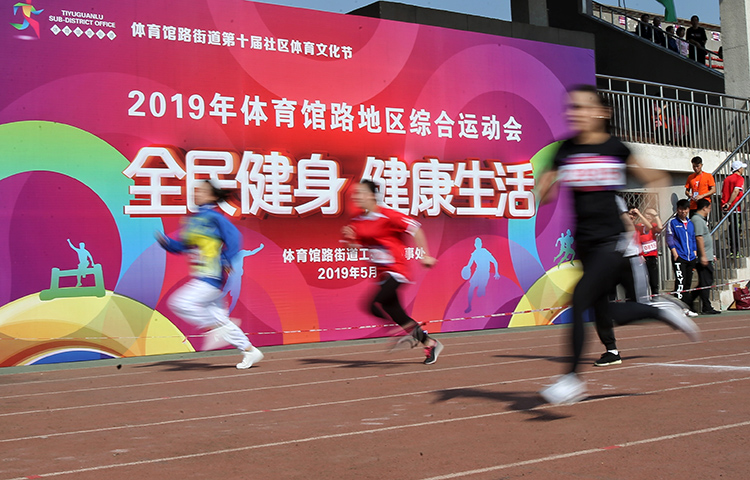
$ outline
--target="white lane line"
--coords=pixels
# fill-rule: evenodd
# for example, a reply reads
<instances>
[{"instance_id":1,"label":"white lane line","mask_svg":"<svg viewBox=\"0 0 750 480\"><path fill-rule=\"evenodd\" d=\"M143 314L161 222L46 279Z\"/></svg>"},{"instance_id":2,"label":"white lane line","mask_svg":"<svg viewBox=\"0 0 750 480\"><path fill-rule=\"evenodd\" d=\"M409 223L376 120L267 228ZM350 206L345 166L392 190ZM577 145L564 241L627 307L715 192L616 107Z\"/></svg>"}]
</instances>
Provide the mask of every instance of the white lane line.
<instances>
[{"instance_id":1,"label":"white lane line","mask_svg":"<svg viewBox=\"0 0 750 480\"><path fill-rule=\"evenodd\" d=\"M678 433L628 442L607 447L589 449L554 455L512 463L499 465L449 474L436 476L423 479L424 480L446 480L463 477L517 467L530 465L596 453L605 452L612 449L625 448L698 435L742 427L750 425L750 421L731 424Z\"/></svg>"},{"instance_id":2,"label":"white lane line","mask_svg":"<svg viewBox=\"0 0 750 480\"><path fill-rule=\"evenodd\" d=\"M21 398L26 398L34 396L55 395L84 392L158 385L164 384L192 382L210 380L235 379L239 378L235 373L225 375L217 375L144 383L83 388L19 394L0 396L0 399ZM281 373L292 373L304 371L349 367L346 365L336 365L332 363L324 365L309 367L298 367L281 370L269 370L253 371L253 376L264 375L275 375ZM517 346L497 349L477 350L469 352L443 354L442 357L486 354L518 350ZM74 377L56 380L50 380L50 382L63 381L77 381L85 379L96 379L109 378L126 375L153 373L144 371L140 372L84 377ZM407 365L412 364L415 360L395 356L391 357L386 357L382 360L372 360L373 365L379 362L395 366L402 364ZM356 353L334 354L324 356L325 359L344 356L361 355L361 351ZM45 383L45 381L26 382L7 384L7 386L19 386L40 383ZM556 347L559 343L543 345L535 345L534 348ZM383 354L383 349L364 352L368 354ZM296 358L293 360L302 360L311 359L311 354L305 357ZM270 360L264 360L264 365ZM191 359L191 361L201 359ZM274 359L280 361L284 359Z\"/></svg>"},{"instance_id":3,"label":"white lane line","mask_svg":"<svg viewBox=\"0 0 750 480\"><path fill-rule=\"evenodd\" d=\"M209 380L231 379L235 380L239 377L235 375L218 375L190 378L163 381L145 382L134 384L117 385L41 392L0 396L0 400L15 398L27 398L37 396L53 395L57 396L63 394L120 389L169 384L175 384ZM332 363L319 366L294 368L281 370L264 370L252 373L253 376L268 375L275 375L283 373L291 373L336 368L348 368L350 365L337 365ZM394 367L400 365L408 366L416 364L414 360L401 358L395 358L387 360L373 360L372 366L376 366L378 362L387 364ZM508 348L506 349L494 349L470 352L467 354L478 354L495 353L514 349ZM419 371L423 373L435 371L435 369L427 370L423 369ZM536 346L543 347L557 346L558 344ZM444 371L448 369L462 367L447 367L440 371ZM442 359L452 355L450 354L443 354ZM403 372L400 374L410 374L418 372ZM330 359L327 354L323 360ZM455 356L466 355L462 354L452 354ZM523 361L533 361L537 358ZM515 360L507 363L517 363ZM494 365L494 363L481 366Z\"/></svg>"},{"instance_id":4,"label":"white lane line","mask_svg":"<svg viewBox=\"0 0 750 480\"><path fill-rule=\"evenodd\" d=\"M144 402L153 402L204 397L209 396L254 392L275 389L339 383L345 381L354 381L397 376L433 373L441 373L450 371L501 366L513 364L539 361L539 358L533 358L503 362L499 362L432 369L421 369L404 372L390 373L308 382L271 386L258 386L242 389L206 392L202 393L157 397L124 401L79 405L64 407L29 410L13 412L0 413L0 417L6 417L23 415L87 409L92 408L109 407L133 404ZM726 354L690 359L692 361L716 358L725 358ZM637 364L617 368L620 370L634 368L641 368L648 364ZM639 350L666 348L661 344L660 346L645 347ZM733 355L750 355L750 352L740 352ZM689 360L678 360L670 363L680 362ZM604 373L600 371L594 373ZM687 341L686 345L691 344Z\"/></svg>"},{"instance_id":5,"label":"white lane line","mask_svg":"<svg viewBox=\"0 0 750 480\"><path fill-rule=\"evenodd\" d=\"M144 402L152 402L232 394L254 392L265 390L321 385L363 380L406 375L423 375L429 373L440 373L453 370L460 370L472 368L482 368L512 364L538 361L538 358L464 366L450 367L439 369L422 369L405 372L390 373L333 379L272 386L255 386L249 388L170 396L123 401L63 407L0 413L0 417L4 417L51 412L75 410L133 404Z\"/></svg>"},{"instance_id":6,"label":"white lane line","mask_svg":"<svg viewBox=\"0 0 750 480\"><path fill-rule=\"evenodd\" d=\"M16 477L6 480L27 480L31 478L45 478L118 468L197 458L296 444L392 431L423 427L433 427L437 424L448 424L456 422L498 417L510 414L554 408L572 408L576 405L560 406L545 405L529 409L505 411L474 415L465 417L456 417L409 424L332 434L239 447L168 457L105 465ZM750 421L735 424L720 426L665 436L624 443L616 447L626 447L674 438L750 425ZM750 377L740 378L694 385L682 386L645 392L639 395L650 395L664 392L711 386L745 380L750 380ZM575 452L563 455L572 456L581 455L609 449L613 447L606 447ZM611 396L588 400L584 403L600 402L623 398L623 396ZM529 464L527 462L538 463L546 459L567 458L560 455L522 462L517 465ZM491 468L508 468L508 466L496 466ZM473 471L468 474L480 473ZM457 475L466 475L464 472Z\"/></svg>"},{"instance_id":7,"label":"white lane line","mask_svg":"<svg viewBox=\"0 0 750 480\"><path fill-rule=\"evenodd\" d=\"M124 430L210 420L222 419L273 412L280 412L337 405L352 404L361 402L382 400L431 394L453 390L472 389L507 384L533 382L548 379L548 376L539 376L470 385L458 386L433 390L415 391L402 393L317 403L296 405L251 411L176 419L138 424L130 424L92 429L52 433L2 439L0 443L7 443L26 440L45 439L57 437L120 430ZM644 393L641 395L666 392L694 387L691 385L687 386L671 387ZM697 387L725 383L730 383L736 380L744 380L744 378L694 385ZM619 370L640 368L651 364L637 364L619 368ZM724 354L720 356L697 358L691 360L704 360L713 358L724 357ZM590 373L604 373L600 370ZM541 410L547 407L536 407ZM618 398L622 395L611 397Z\"/></svg>"},{"instance_id":8,"label":"white lane line","mask_svg":"<svg viewBox=\"0 0 750 480\"><path fill-rule=\"evenodd\" d=\"M387 345L386 337L382 337L384 341L377 344L380 348L367 350L363 349L364 345L340 345L324 347L313 347L271 352L266 357L263 363L302 360L311 357L311 353L327 348L336 349L356 348L357 350L349 352L325 354L325 358L377 354L386 351L383 347ZM4 383L0 382L0 386L18 386L73 381L78 381L82 379L101 379L131 375L155 373L149 370L139 372L119 373L36 380ZM174 360L159 360L158 356L142 357L144 361L133 365L142 368L155 368L171 362L198 362L222 358L235 355L228 353L224 355L185 358ZM472 335L464 337L454 337L450 342L450 346L461 346L497 343L497 340L475 340L463 342L457 340L469 338L476 339L481 338L507 336L511 334L522 334L511 330L505 332L482 335ZM511 339L514 342L555 338L559 336L559 331L535 332L530 336ZM16 372L8 375L15 377L34 375L48 375L62 370L50 370L48 371ZM75 369L79 371L101 369L112 369L112 364L106 366L96 365ZM294 356L286 356L286 354L295 354L302 353ZM460 332L447 332L451 333L462 333ZM468 355L475 352L467 352ZM4 377L0 375L0 380Z\"/></svg>"},{"instance_id":9,"label":"white lane line","mask_svg":"<svg viewBox=\"0 0 750 480\"><path fill-rule=\"evenodd\" d=\"M212 375L208 376L153 382L143 382L134 384L82 388L0 396L0 399L25 398L39 396L98 391L111 390L169 384L174 384L225 379L230 378L236 378L236 375ZM311 367L303 367L280 370L268 370L257 372L252 372L253 376L264 375L275 375L281 373L291 373L332 368L344 368L348 365L323 365ZM467 352L442 354L443 358L454 356L462 356L492 353L499 353L519 350L518 346L504 348ZM60 381L76 381L84 379L103 378L146 373L150 372L134 372L128 373L99 376L83 377L60 379ZM633 351L647 350L661 348L670 348L683 345L689 345L690 341L679 344L662 345L647 347L641 347L628 350ZM650 338L670 335L675 332L663 333L665 334L646 335L627 338L627 340L642 338ZM562 343L558 342L553 344L533 345L534 349L559 347ZM750 336L711 340L711 342L744 340L750 338ZM409 364L410 360L395 358L388 363L395 365L402 363ZM348 356L353 354L344 354L326 355L325 359L337 356ZM42 381L11 384L15 386L44 382ZM367 353L382 353L382 350L367 351ZM428 371L439 371L434 368ZM533 347L520 347L529 349ZM304 360L305 356L298 359Z\"/></svg>"},{"instance_id":10,"label":"white lane line","mask_svg":"<svg viewBox=\"0 0 750 480\"><path fill-rule=\"evenodd\" d=\"M214 375L203 377L196 377L163 382L141 383L134 385L124 385L93 387L85 389L76 389L13 395L0 396L0 399L49 395L58 395L64 393L72 393L136 387L141 386L150 386L155 384L188 382L210 380L220 380L234 375ZM150 370L135 372L128 372L57 379L33 380L29 381L3 384L5 386L20 386L49 383L70 382L78 382L85 379L104 379L132 375L151 374L156 373ZM472 355L488 353L497 353L533 348L516 346L504 348L456 353L445 353L443 357ZM531 337L512 338L513 342L529 340L546 340L551 338L560 339L560 331L554 332L535 332ZM375 350L360 350L353 352L326 354L325 358L330 358L382 353L383 349L379 348ZM253 372L253 375L263 375L330 368L330 364L325 366L289 369L273 371ZM306 349L307 355L298 357L278 358L267 358L263 363L302 360L310 357L310 353L317 349ZM665 332L657 334L639 335L630 337L624 336L620 337L620 341L628 341L636 339L660 337L674 334L676 332ZM495 341L476 340L469 342L450 342L451 347L458 346L497 343ZM701 330L705 333L732 330L747 328L743 326ZM562 344L558 342L553 344L533 345L534 349L555 347ZM184 359L178 361L192 362L221 357L198 357L200 358ZM711 342L746 339L750 336L710 340ZM155 365L143 364L138 364L141 368L158 367L160 362L154 360ZM641 327L662 327L660 323L640 324ZM15 375L46 374L51 372L32 372L12 374ZM513 332L488 333L487 336L498 336L507 335ZM101 367L93 366L82 370L98 368L111 370L111 366ZM642 347L638 349L664 348L660 347ZM393 358L393 364L397 363L399 359ZM350 348L343 345L341 348ZM671 347L678 345L667 345Z\"/></svg>"},{"instance_id":11,"label":"white lane line","mask_svg":"<svg viewBox=\"0 0 750 480\"><path fill-rule=\"evenodd\" d=\"M14 438L2 439L0 443L4 443L36 439L46 439L56 437L128 429L176 424L188 422L211 420L273 412L280 412L304 409L364 402L432 394L445 391L478 388L506 384L540 380L549 378L545 377L528 378L460 386L433 390L413 391L402 393L358 398L309 404L304 404L251 411L187 418L140 424L132 424L75 431L53 433Z\"/></svg>"},{"instance_id":12,"label":"white lane line","mask_svg":"<svg viewBox=\"0 0 750 480\"><path fill-rule=\"evenodd\" d=\"M0 400L4 399L19 398L27 398L37 396L55 395L56 396L64 394L123 389L125 388L130 389L137 387L147 387L157 385L176 384L212 380L231 379L236 381L239 377L236 374L232 375L218 375L190 378L139 383L85 388L52 391L0 396ZM253 376L267 375L294 372L302 372L312 370L328 369L333 367L330 365L310 367L302 367L293 369L252 372ZM394 361L394 365L398 365L398 361Z\"/></svg>"},{"instance_id":13,"label":"white lane line","mask_svg":"<svg viewBox=\"0 0 750 480\"><path fill-rule=\"evenodd\" d=\"M0 386L20 386L51 383L69 382L77 382L84 379L104 379L129 375L153 374L152 369L136 372L127 372L97 375L83 376L4 383L0 382ZM303 360L310 357L316 348L304 349L275 352L271 355L281 355L294 352L304 352L304 356L292 356L280 358L273 358L268 355L264 363L286 361ZM515 342L530 340L544 340L560 337L560 330L547 332L537 331L530 336L517 338L499 338L503 340L508 340ZM360 350L342 353L326 354L326 358L376 354L384 352L382 348L370 350ZM620 341L667 336L677 332L672 331L655 334L628 336L624 335L620 337ZM496 343L498 340L474 340L466 342L460 342L452 340L450 346L461 346ZM488 333L482 336L454 337L457 338L480 338L508 336L515 333L511 331L505 331L498 333ZM744 326L707 329L701 329L702 333L706 333L745 329L749 328ZM155 357L152 362L145 362L137 364L141 368L155 368L166 361L160 361ZM181 359L176 361L195 362L224 357L223 355L214 357L200 357ZM459 354L449 353L443 354L444 357L451 356L460 356L485 353L489 350L464 352ZM15 376L51 374L51 370L43 372L22 372L11 374ZM80 371L98 369L111 369L112 365L102 366L93 365L89 367L76 369ZM489 351L497 352L519 350L531 347L511 347ZM647 324L638 324L642 328L662 327L662 323L654 322ZM199 381L205 379L219 379L224 377L218 376L193 378L185 381ZM544 345L535 344L532 348L552 347L560 345L560 343ZM715 339L710 342L743 339L750 337L735 337L728 339ZM338 346L333 348L355 348L350 346ZM726 319L727 322L735 323L737 319ZM280 372L298 371L299 369L289 369ZM259 372L266 374L279 372ZM712 325L723 322L714 321ZM51 395L59 392L50 392Z\"/></svg>"},{"instance_id":14,"label":"white lane line","mask_svg":"<svg viewBox=\"0 0 750 480\"><path fill-rule=\"evenodd\" d=\"M641 363L639 364L650 366L675 367L689 368L709 370L716 371L750 371L750 367L746 366L739 366L717 365L708 365L704 364L700 365L692 364L682 364L660 363Z\"/></svg>"}]
</instances>

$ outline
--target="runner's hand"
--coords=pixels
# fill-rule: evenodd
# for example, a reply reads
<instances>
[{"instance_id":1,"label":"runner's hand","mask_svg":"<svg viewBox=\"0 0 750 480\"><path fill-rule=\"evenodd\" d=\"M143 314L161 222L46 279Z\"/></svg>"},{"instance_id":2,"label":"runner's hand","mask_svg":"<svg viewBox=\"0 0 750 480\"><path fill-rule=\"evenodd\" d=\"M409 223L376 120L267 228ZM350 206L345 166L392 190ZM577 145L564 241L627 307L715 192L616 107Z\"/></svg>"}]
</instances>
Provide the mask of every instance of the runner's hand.
<instances>
[{"instance_id":1,"label":"runner's hand","mask_svg":"<svg viewBox=\"0 0 750 480\"><path fill-rule=\"evenodd\" d=\"M420 261L424 267L429 268L433 267L437 262L437 259L433 257L428 255L424 255L420 260Z\"/></svg>"}]
</instances>

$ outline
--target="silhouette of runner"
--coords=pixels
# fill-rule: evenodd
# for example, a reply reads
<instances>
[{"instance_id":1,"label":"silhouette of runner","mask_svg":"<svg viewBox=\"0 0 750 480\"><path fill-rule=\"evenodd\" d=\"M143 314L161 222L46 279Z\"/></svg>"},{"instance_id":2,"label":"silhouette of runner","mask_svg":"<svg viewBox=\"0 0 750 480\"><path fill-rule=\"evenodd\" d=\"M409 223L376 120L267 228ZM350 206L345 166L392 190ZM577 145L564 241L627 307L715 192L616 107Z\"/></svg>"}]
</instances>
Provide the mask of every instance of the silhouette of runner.
<instances>
[{"instance_id":1,"label":"silhouette of runner","mask_svg":"<svg viewBox=\"0 0 750 480\"><path fill-rule=\"evenodd\" d=\"M259 247L253 250L240 250L231 260L231 266L232 270L229 275L223 289L223 296L229 294L232 298L232 302L228 310L231 312L236 305L241 291L242 276L244 272L244 259L245 257L254 255L264 248L264 244L262 242Z\"/></svg>"},{"instance_id":2,"label":"silhouette of runner","mask_svg":"<svg viewBox=\"0 0 750 480\"><path fill-rule=\"evenodd\" d=\"M494 265L495 273L494 278L499 280L498 264L495 258L489 251L482 247L482 240L478 236L475 240L475 248L470 257L468 264L464 267L463 271L470 271L472 264L476 264L476 268L470 279L470 284L468 294L468 306L464 313L470 312L472 308L472 302L475 289L478 297L484 296L489 279L490 271L490 264Z\"/></svg>"},{"instance_id":3,"label":"silhouette of runner","mask_svg":"<svg viewBox=\"0 0 750 480\"><path fill-rule=\"evenodd\" d=\"M77 253L78 257L79 265L78 263L77 282L76 287L81 286L82 282L82 277L86 277L87 273L80 273L90 267L93 267L94 263L93 259L90 253L86 250L84 242L79 243L79 248L75 247L69 239L67 239L69 246Z\"/></svg>"},{"instance_id":4,"label":"silhouette of runner","mask_svg":"<svg viewBox=\"0 0 750 480\"><path fill-rule=\"evenodd\" d=\"M560 238L557 239L555 246L560 245L560 250L559 254L555 257L553 261L557 261L561 257L562 257L558 263L558 268L563 263L567 261L568 256L570 256L571 265L573 265L573 261L575 256L575 252L572 246L574 240L570 230L568 229L565 234L561 233Z\"/></svg>"}]
</instances>

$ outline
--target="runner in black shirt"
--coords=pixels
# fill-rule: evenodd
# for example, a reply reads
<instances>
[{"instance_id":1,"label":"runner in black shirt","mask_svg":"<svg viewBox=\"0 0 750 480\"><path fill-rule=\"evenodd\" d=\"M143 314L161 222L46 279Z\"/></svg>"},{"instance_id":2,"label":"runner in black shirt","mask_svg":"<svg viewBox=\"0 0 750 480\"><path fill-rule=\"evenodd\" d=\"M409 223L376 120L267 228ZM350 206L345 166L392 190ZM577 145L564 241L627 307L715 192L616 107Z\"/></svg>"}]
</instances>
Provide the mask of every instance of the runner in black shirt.
<instances>
[{"instance_id":1,"label":"runner in black shirt","mask_svg":"<svg viewBox=\"0 0 750 480\"><path fill-rule=\"evenodd\" d=\"M607 296L622 279L622 272L630 269L622 253L634 232L627 232L616 197L617 190L625 186L626 170L630 167L639 180L650 187L666 185L667 176L663 172L640 167L627 146L609 134L607 127L612 111L601 99L593 86L578 86L571 90L566 108L566 117L574 136L562 144L555 158L553 169L543 174L539 183L539 198L543 202L555 180L572 191L574 204L576 252L582 263L584 272L573 293L572 357L568 372L539 393L550 403L573 403L586 397L585 382L578 377L577 372L585 340L584 313L593 306L596 322L603 328L611 328L612 321L620 325L647 318L657 319L683 331L693 340L697 340L699 335L697 326L683 314L679 306L666 300L649 304L632 301L609 304Z\"/></svg>"}]
</instances>

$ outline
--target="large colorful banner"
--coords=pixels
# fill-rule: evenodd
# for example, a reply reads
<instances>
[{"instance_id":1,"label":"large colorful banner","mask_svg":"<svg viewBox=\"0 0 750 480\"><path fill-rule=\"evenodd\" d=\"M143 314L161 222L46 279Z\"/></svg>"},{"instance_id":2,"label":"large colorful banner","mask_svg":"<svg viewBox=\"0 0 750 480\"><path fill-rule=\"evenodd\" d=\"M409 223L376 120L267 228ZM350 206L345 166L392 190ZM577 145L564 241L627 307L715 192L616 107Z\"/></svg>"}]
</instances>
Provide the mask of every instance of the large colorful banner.
<instances>
[{"instance_id":1,"label":"large colorful banner","mask_svg":"<svg viewBox=\"0 0 750 480\"><path fill-rule=\"evenodd\" d=\"M381 185L383 203L420 221L438 265L427 271L417 261L425 252L409 245L404 252L412 265L413 283L400 290L403 304L431 333L562 322L567 314L559 307L579 275L571 246L569 214L564 201L540 207L534 195L535 175L566 130L562 113L565 88L594 80L594 52L579 48L363 17L324 13L237 0L1 1L0 180L0 366L192 351L208 348L203 333L181 320L166 306L169 295L189 279L186 258L165 253L154 240L154 230L174 236L184 215L195 210L193 187L207 177L237 191L237 198L220 206L244 236L242 249L224 289L231 315L258 346L384 336L391 330L363 308L374 287L374 272L365 249L347 249L340 241L340 230L355 211L349 197L353 185L367 177Z\"/></svg>"}]
</instances>

